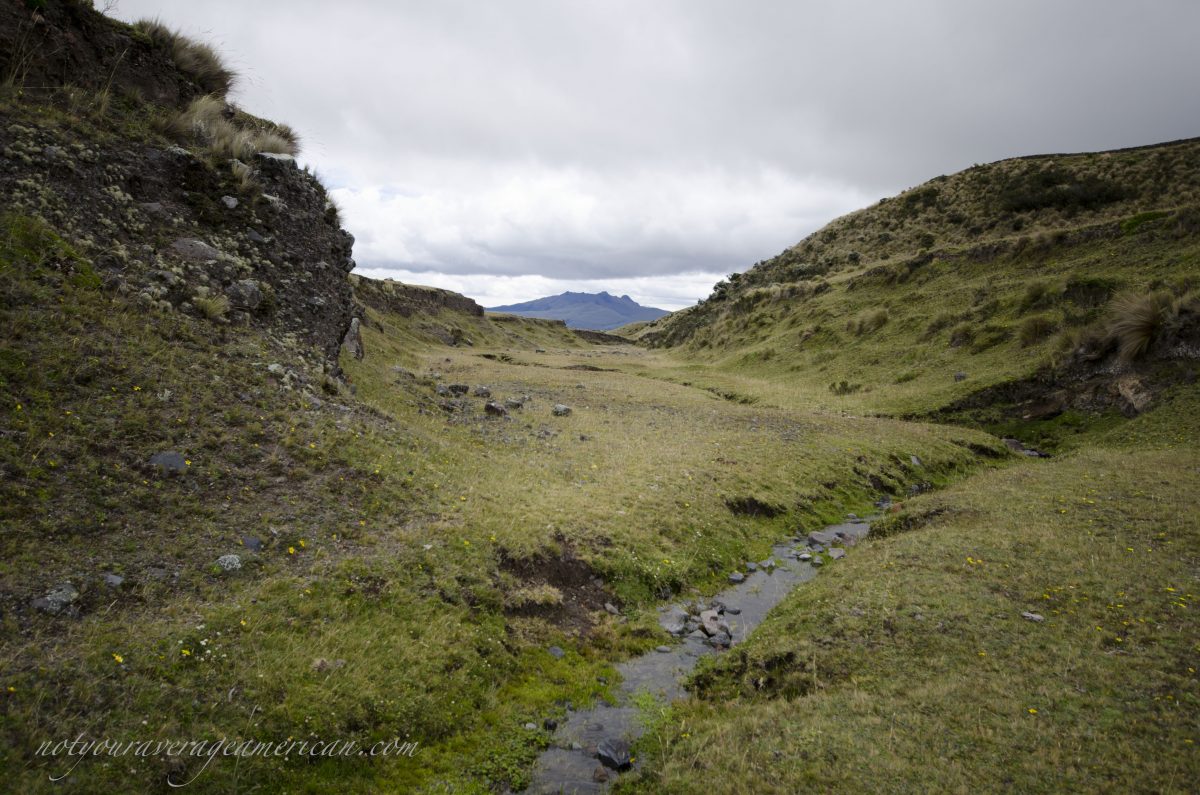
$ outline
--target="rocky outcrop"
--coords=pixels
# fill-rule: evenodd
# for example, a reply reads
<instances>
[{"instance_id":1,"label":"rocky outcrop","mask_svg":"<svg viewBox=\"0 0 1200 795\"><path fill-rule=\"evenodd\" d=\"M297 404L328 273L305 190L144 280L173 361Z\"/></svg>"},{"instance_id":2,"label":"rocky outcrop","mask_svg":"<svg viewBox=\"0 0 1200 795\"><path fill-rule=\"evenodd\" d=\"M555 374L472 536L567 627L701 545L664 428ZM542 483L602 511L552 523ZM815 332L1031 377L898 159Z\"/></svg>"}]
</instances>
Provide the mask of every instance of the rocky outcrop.
<instances>
[{"instance_id":1,"label":"rocky outcrop","mask_svg":"<svg viewBox=\"0 0 1200 795\"><path fill-rule=\"evenodd\" d=\"M263 153L241 163L200 148L188 150L157 136L148 126L140 136L127 133L142 118L127 109L135 101L169 116L200 91L169 59L130 28L78 3L49 3L35 12L18 3L0 3L0 65L28 49L19 81L38 87L23 101L0 106L0 187L8 212L41 218L72 244L91 265L106 288L151 311L189 313L218 324L264 327L279 337L317 347L333 372L340 343L349 328L353 305L347 274L353 267L351 235L341 228L324 186L291 156ZM109 92L123 91L122 109L91 113L86 124L45 124L38 107L68 101L89 86L91 75L114 75Z\"/></svg>"},{"instance_id":2,"label":"rocky outcrop","mask_svg":"<svg viewBox=\"0 0 1200 795\"><path fill-rule=\"evenodd\" d=\"M483 317L484 309L472 299L454 292L437 288L411 285L388 279L384 280L372 279L352 274L350 279L356 298L361 302L379 311L397 314L406 318L415 314L428 315L438 315L445 311L460 313L476 317Z\"/></svg>"}]
</instances>

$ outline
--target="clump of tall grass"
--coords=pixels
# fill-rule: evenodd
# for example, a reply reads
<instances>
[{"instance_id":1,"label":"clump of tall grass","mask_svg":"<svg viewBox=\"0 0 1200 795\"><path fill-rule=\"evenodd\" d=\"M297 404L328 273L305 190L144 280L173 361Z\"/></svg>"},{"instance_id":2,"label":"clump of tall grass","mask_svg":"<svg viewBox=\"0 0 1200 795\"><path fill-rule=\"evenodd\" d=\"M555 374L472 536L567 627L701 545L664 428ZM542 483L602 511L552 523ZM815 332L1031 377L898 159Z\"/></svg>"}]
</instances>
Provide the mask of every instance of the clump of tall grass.
<instances>
[{"instance_id":1,"label":"clump of tall grass","mask_svg":"<svg viewBox=\"0 0 1200 795\"><path fill-rule=\"evenodd\" d=\"M219 158L246 161L261 152L295 155L299 151L296 143L273 129L258 128L241 123L237 111L221 99L211 94L196 99L186 108L169 121L167 129L174 137L199 143L210 153Z\"/></svg>"},{"instance_id":2,"label":"clump of tall grass","mask_svg":"<svg viewBox=\"0 0 1200 795\"><path fill-rule=\"evenodd\" d=\"M178 68L202 89L204 93L224 97L231 89L236 79L236 74L226 66L220 56L212 46L192 39L169 27L157 19L144 19L134 23L134 30L143 35L154 45L167 51Z\"/></svg>"},{"instance_id":3,"label":"clump of tall grass","mask_svg":"<svg viewBox=\"0 0 1200 795\"><path fill-rule=\"evenodd\" d=\"M1171 338L1179 332L1186 322L1200 312L1200 296L1193 293L1177 298L1166 291L1158 291L1143 295L1129 294L1120 296L1114 300L1105 325L1107 336L1117 347L1119 357L1124 361L1129 362L1141 357L1158 341Z\"/></svg>"},{"instance_id":4,"label":"clump of tall grass","mask_svg":"<svg viewBox=\"0 0 1200 795\"><path fill-rule=\"evenodd\" d=\"M1036 315L1023 320L1018 333L1018 337L1022 347L1027 347L1036 344L1045 339L1056 330L1057 324L1054 319L1046 315Z\"/></svg>"},{"instance_id":5,"label":"clump of tall grass","mask_svg":"<svg viewBox=\"0 0 1200 795\"><path fill-rule=\"evenodd\" d=\"M883 327L889 321L889 313L885 308L880 308L861 315L849 321L846 329L857 336L874 332Z\"/></svg>"}]
</instances>

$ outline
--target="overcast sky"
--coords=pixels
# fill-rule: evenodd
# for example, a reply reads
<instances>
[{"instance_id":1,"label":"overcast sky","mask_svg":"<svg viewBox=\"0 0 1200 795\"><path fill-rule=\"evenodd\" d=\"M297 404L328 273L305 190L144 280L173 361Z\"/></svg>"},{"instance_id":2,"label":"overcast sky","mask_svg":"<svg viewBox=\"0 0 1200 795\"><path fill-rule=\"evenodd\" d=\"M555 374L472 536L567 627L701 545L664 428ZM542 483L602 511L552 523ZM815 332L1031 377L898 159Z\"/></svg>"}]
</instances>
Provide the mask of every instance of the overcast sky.
<instances>
[{"instance_id":1,"label":"overcast sky","mask_svg":"<svg viewBox=\"0 0 1200 795\"><path fill-rule=\"evenodd\" d=\"M942 173L1014 155L1117 148L1199 135L1200 1L1062 0L884 2L709 0L491 0L415 2L392 0L119 0L112 14L128 21L153 15L215 45L243 77L234 96L248 111L292 124L304 137L303 159L321 174L343 209L360 273L452 288L493 306L569 290L626 292L641 303L674 309L706 296L715 280L782 251L831 219Z\"/></svg>"}]
</instances>

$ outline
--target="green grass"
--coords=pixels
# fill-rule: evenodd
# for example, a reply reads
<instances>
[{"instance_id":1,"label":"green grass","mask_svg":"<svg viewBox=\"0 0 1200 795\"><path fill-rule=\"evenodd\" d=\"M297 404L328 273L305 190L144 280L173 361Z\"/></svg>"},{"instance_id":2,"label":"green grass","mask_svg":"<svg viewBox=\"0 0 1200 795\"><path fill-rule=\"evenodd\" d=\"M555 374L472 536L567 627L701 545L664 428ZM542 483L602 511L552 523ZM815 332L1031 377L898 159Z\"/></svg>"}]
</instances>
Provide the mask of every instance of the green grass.
<instances>
[{"instance_id":1,"label":"green grass","mask_svg":"<svg viewBox=\"0 0 1200 795\"><path fill-rule=\"evenodd\" d=\"M911 503L909 531L869 541L783 603L748 643L703 668L693 680L700 698L679 706L643 744L647 773L620 791L691 792L699 779L713 792L871 791L1189 791L1200 772L1200 695L1196 568L1200 543L1195 522L1200 463L1195 446L1199 400L1194 390L1162 409L1061 460L1038 462L983 475ZM1040 624L1021 618L1026 610L1045 617Z\"/></svg>"}]
</instances>

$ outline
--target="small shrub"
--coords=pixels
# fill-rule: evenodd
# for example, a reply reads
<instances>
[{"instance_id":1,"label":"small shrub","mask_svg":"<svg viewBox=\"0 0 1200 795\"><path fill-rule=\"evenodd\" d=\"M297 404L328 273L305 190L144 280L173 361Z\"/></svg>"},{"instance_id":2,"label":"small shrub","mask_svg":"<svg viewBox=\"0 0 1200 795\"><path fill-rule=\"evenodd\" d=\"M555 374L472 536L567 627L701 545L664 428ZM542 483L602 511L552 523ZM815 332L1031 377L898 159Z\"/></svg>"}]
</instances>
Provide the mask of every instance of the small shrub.
<instances>
[{"instance_id":1,"label":"small shrub","mask_svg":"<svg viewBox=\"0 0 1200 795\"><path fill-rule=\"evenodd\" d=\"M974 340L976 331L975 326L970 323L960 323L950 332L949 345L952 349L969 344Z\"/></svg>"},{"instance_id":2,"label":"small shrub","mask_svg":"<svg viewBox=\"0 0 1200 795\"><path fill-rule=\"evenodd\" d=\"M1028 284L1019 305L1020 311L1024 312L1037 308L1044 308L1051 305L1054 301L1051 285L1044 281L1035 281Z\"/></svg>"},{"instance_id":3,"label":"small shrub","mask_svg":"<svg viewBox=\"0 0 1200 795\"><path fill-rule=\"evenodd\" d=\"M1018 336L1021 346L1026 347L1039 343L1056 330L1057 324L1053 319L1045 315L1037 315L1025 319L1019 329Z\"/></svg>"},{"instance_id":4,"label":"small shrub","mask_svg":"<svg viewBox=\"0 0 1200 795\"><path fill-rule=\"evenodd\" d=\"M829 390L836 395L848 395L858 391L862 385L856 384L849 383L846 379L839 382L834 382L829 385Z\"/></svg>"},{"instance_id":5,"label":"small shrub","mask_svg":"<svg viewBox=\"0 0 1200 795\"><path fill-rule=\"evenodd\" d=\"M985 324L974 336L970 350L973 355L987 350L1008 340L1012 337L1012 331L1006 326L999 324Z\"/></svg>"}]
</instances>

